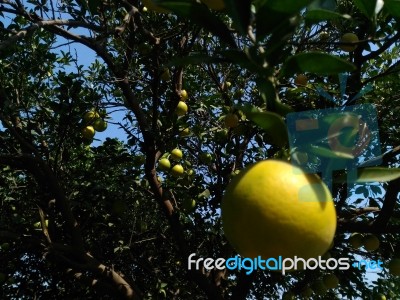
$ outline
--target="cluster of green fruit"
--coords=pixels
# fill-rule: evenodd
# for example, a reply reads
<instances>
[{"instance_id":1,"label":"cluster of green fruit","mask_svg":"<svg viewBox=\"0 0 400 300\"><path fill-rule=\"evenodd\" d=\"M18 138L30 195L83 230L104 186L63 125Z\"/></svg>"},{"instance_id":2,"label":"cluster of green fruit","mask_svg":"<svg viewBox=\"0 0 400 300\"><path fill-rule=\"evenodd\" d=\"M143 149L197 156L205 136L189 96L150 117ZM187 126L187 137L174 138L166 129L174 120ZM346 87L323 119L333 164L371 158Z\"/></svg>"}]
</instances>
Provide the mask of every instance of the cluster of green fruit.
<instances>
[{"instance_id":1,"label":"cluster of green fruit","mask_svg":"<svg viewBox=\"0 0 400 300\"><path fill-rule=\"evenodd\" d=\"M161 158L158 163L159 169L166 172L170 172L171 175L178 178L183 177L185 173L185 171L182 165L178 163L183 157L183 154L181 150L176 148L169 153L169 158L165 157ZM195 208L196 202L194 199L189 198L185 198L182 204L182 207L185 212L188 213L192 212ZM193 177L195 173L191 168L186 171L187 178ZM171 163L169 159L178 162L171 169ZM162 179L158 176L158 180L161 184Z\"/></svg>"},{"instance_id":2,"label":"cluster of green fruit","mask_svg":"<svg viewBox=\"0 0 400 300\"><path fill-rule=\"evenodd\" d=\"M166 157L164 157L159 160L158 165L161 171L169 172L175 177L180 177L184 175L184 169L182 165L178 163L176 164L171 168L171 164L170 160ZM169 156L170 159L175 161L178 162L182 159L183 155L182 151L180 149L176 148L171 151L171 152Z\"/></svg>"},{"instance_id":3,"label":"cluster of green fruit","mask_svg":"<svg viewBox=\"0 0 400 300\"><path fill-rule=\"evenodd\" d=\"M351 246L352 247L356 249L357 249L363 246L367 251L374 251L378 249L380 245L380 241L379 240L375 235L371 234L363 235L359 233L354 233L349 237L348 241ZM393 258L388 264L388 269L391 274L396 276L400 276L400 258Z\"/></svg>"},{"instance_id":4,"label":"cluster of green fruit","mask_svg":"<svg viewBox=\"0 0 400 300\"><path fill-rule=\"evenodd\" d=\"M99 116L101 115L96 111L91 110L85 113L83 117L83 123L85 127L82 130L82 134L84 141L90 144L93 140L96 131L98 132L102 132L106 130L107 128L107 123L104 119L106 113L102 113L103 116Z\"/></svg>"},{"instance_id":5,"label":"cluster of green fruit","mask_svg":"<svg viewBox=\"0 0 400 300\"><path fill-rule=\"evenodd\" d=\"M348 241L351 247L355 249L357 249L364 246L365 250L366 250L371 252L376 250L379 248L380 244L378 237L373 234L361 235L363 234L358 233L354 233L349 237Z\"/></svg>"},{"instance_id":6,"label":"cluster of green fruit","mask_svg":"<svg viewBox=\"0 0 400 300\"><path fill-rule=\"evenodd\" d=\"M186 103L185 103L189 96L188 95L187 91L183 89L180 93L180 100L176 108L176 113L178 116L182 116L186 114L188 110L188 107ZM179 132L179 136L182 137L186 137L190 135L190 131L189 127L183 127L185 128L180 128Z\"/></svg>"},{"instance_id":7,"label":"cluster of green fruit","mask_svg":"<svg viewBox=\"0 0 400 300\"><path fill-rule=\"evenodd\" d=\"M186 90L181 90L180 95L180 101L179 101L175 111L178 116L183 116L187 113L188 109L188 107L186 103L185 102L188 98L188 94Z\"/></svg>"}]
</instances>

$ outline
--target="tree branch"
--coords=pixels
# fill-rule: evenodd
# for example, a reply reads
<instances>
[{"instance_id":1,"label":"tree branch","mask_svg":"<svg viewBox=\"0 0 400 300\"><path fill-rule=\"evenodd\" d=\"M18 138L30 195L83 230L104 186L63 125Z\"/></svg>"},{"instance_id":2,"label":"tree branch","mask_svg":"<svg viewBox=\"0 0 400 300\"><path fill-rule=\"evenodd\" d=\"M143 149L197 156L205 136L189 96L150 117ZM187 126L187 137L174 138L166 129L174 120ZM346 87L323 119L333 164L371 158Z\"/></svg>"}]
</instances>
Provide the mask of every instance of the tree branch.
<instances>
[{"instance_id":1,"label":"tree branch","mask_svg":"<svg viewBox=\"0 0 400 300\"><path fill-rule=\"evenodd\" d=\"M388 188L387 188L384 202L380 212L378 216L372 225L373 228L379 230L384 230L387 226L390 219L392 215L397 201L397 197L400 191L400 177L399 179L398 179L388 182Z\"/></svg>"}]
</instances>

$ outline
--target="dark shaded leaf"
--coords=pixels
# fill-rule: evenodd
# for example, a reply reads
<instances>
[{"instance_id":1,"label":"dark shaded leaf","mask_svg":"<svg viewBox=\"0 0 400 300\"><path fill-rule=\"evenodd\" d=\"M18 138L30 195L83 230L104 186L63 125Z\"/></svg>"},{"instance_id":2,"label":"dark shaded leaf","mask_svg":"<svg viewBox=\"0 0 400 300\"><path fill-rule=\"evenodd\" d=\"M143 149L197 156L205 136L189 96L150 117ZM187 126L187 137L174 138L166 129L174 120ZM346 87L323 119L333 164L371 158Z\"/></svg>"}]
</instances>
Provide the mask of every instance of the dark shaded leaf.
<instances>
[{"instance_id":1,"label":"dark shaded leaf","mask_svg":"<svg viewBox=\"0 0 400 300\"><path fill-rule=\"evenodd\" d=\"M293 14L297 13L312 2L312 0L295 0L297 1L289 0L269 0L271 1L267 1L266 6L275 11L293 15Z\"/></svg>"},{"instance_id":2,"label":"dark shaded leaf","mask_svg":"<svg viewBox=\"0 0 400 300\"><path fill-rule=\"evenodd\" d=\"M237 48L235 41L233 38L231 33L225 24L206 7L206 6L199 3L185 0L176 0L174 1L163 1L159 3L160 6L169 10L180 16L187 18L218 36L223 41L232 47Z\"/></svg>"},{"instance_id":3,"label":"dark shaded leaf","mask_svg":"<svg viewBox=\"0 0 400 300\"><path fill-rule=\"evenodd\" d=\"M371 18L375 15L376 0L354 0L354 3L359 10L366 16L369 18Z\"/></svg>"},{"instance_id":4,"label":"dark shaded leaf","mask_svg":"<svg viewBox=\"0 0 400 300\"><path fill-rule=\"evenodd\" d=\"M336 1L334 0L314 0L308 7L308 9L313 10L321 9L326 10L328 10L332 11L336 9Z\"/></svg>"},{"instance_id":5,"label":"dark shaded leaf","mask_svg":"<svg viewBox=\"0 0 400 300\"><path fill-rule=\"evenodd\" d=\"M307 21L316 22L322 21L325 20L330 20L342 18L348 19L351 17L348 15L344 15L337 13L333 11L321 9L316 9L318 10L310 10L306 13L305 17Z\"/></svg>"},{"instance_id":6,"label":"dark shaded leaf","mask_svg":"<svg viewBox=\"0 0 400 300\"><path fill-rule=\"evenodd\" d=\"M231 17L236 27L242 35L246 35L248 26L250 24L251 12L251 1L249 0L225 0L226 6L228 9L229 14Z\"/></svg>"},{"instance_id":7,"label":"dark shaded leaf","mask_svg":"<svg viewBox=\"0 0 400 300\"><path fill-rule=\"evenodd\" d=\"M385 0L384 5L384 6L390 14L396 17L400 17L400 1L396 0Z\"/></svg>"},{"instance_id":8,"label":"dark shaded leaf","mask_svg":"<svg viewBox=\"0 0 400 300\"><path fill-rule=\"evenodd\" d=\"M320 52L309 52L307 53L303 53L290 57L284 64L282 71L282 75L291 75L296 73L309 72L317 74L331 75L346 72L350 72L355 70L356 68L354 65L345 60L335 56L330 55L326 53Z\"/></svg>"},{"instance_id":9,"label":"dark shaded leaf","mask_svg":"<svg viewBox=\"0 0 400 300\"><path fill-rule=\"evenodd\" d=\"M288 141L287 129L285 124L281 117L277 114L270 112L256 112L253 110L249 110L249 107L241 107L240 109L246 114L247 118L255 123L265 131L271 139L271 143L275 144L279 146L283 146L287 145Z\"/></svg>"}]
</instances>

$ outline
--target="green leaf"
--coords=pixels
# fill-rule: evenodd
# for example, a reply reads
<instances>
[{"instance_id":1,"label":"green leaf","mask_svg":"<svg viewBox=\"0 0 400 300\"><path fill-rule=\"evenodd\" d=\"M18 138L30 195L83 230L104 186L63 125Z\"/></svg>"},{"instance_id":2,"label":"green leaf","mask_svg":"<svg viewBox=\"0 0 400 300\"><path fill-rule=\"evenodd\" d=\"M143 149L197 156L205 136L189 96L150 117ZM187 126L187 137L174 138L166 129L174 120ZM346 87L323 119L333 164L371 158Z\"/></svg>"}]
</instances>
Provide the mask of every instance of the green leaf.
<instances>
[{"instance_id":1,"label":"green leaf","mask_svg":"<svg viewBox=\"0 0 400 300\"><path fill-rule=\"evenodd\" d=\"M204 5L193 1L181 0L177 0L173 1L163 1L159 3L160 6L169 10L170 10L179 16L184 17L198 24L212 33L219 37L226 43L232 47L237 49L237 46L230 31L225 24Z\"/></svg>"},{"instance_id":2,"label":"green leaf","mask_svg":"<svg viewBox=\"0 0 400 300\"><path fill-rule=\"evenodd\" d=\"M375 15L376 0L354 0L354 3L359 10L366 16L369 18L371 18Z\"/></svg>"},{"instance_id":3,"label":"green leaf","mask_svg":"<svg viewBox=\"0 0 400 300\"><path fill-rule=\"evenodd\" d=\"M348 19L352 18L348 15L343 15L333 11L321 9L318 9L314 10L308 10L305 16L306 21L317 22L325 20L331 20L343 18Z\"/></svg>"},{"instance_id":4,"label":"green leaf","mask_svg":"<svg viewBox=\"0 0 400 300\"><path fill-rule=\"evenodd\" d=\"M275 110L275 104L277 96L276 90L272 82L264 78L261 77L256 79L256 83L259 91L260 91L261 95L267 106L268 110L276 111Z\"/></svg>"},{"instance_id":5,"label":"green leaf","mask_svg":"<svg viewBox=\"0 0 400 300\"><path fill-rule=\"evenodd\" d=\"M260 91L261 96L265 102L267 107L269 111L275 112L282 116L286 116L289 112L293 112L293 109L289 106L285 104L284 104L280 101L276 92L276 90L272 82L264 78L261 77L256 79L256 83L259 91Z\"/></svg>"},{"instance_id":6,"label":"green leaf","mask_svg":"<svg viewBox=\"0 0 400 300\"><path fill-rule=\"evenodd\" d=\"M250 25L251 11L251 1L249 0L225 0L225 5L228 9L228 12L233 21L236 26L235 26L239 31L242 35L247 35L247 30L249 23Z\"/></svg>"},{"instance_id":7,"label":"green leaf","mask_svg":"<svg viewBox=\"0 0 400 300\"><path fill-rule=\"evenodd\" d=\"M332 150L324 147L312 145L312 146L309 147L309 152L311 152L319 156L327 157L331 158L340 159L350 159L348 160L354 159L354 156L350 154L342 152Z\"/></svg>"},{"instance_id":8,"label":"green leaf","mask_svg":"<svg viewBox=\"0 0 400 300\"><path fill-rule=\"evenodd\" d=\"M244 113L246 114L262 112L261 108L259 108L255 106L248 103L246 103L243 105L238 107L238 110L240 110Z\"/></svg>"},{"instance_id":9,"label":"green leaf","mask_svg":"<svg viewBox=\"0 0 400 300\"><path fill-rule=\"evenodd\" d=\"M400 1L398 0L385 0L384 2L384 6L390 14L396 17L400 17Z\"/></svg>"},{"instance_id":10,"label":"green leaf","mask_svg":"<svg viewBox=\"0 0 400 300\"><path fill-rule=\"evenodd\" d=\"M257 40L261 40L265 38L265 37L283 26L291 16L290 14L275 11L266 6L259 8L256 13L257 27Z\"/></svg>"},{"instance_id":11,"label":"green leaf","mask_svg":"<svg viewBox=\"0 0 400 300\"><path fill-rule=\"evenodd\" d=\"M247 110L247 107L242 107L241 110L246 114L247 118L255 123L265 131L271 138L271 143L280 146L284 146L288 144L288 139L287 128L283 120L278 114L270 112L256 112Z\"/></svg>"},{"instance_id":12,"label":"green leaf","mask_svg":"<svg viewBox=\"0 0 400 300\"><path fill-rule=\"evenodd\" d=\"M312 2L312 0L295 0L297 1L289 0L270 0L266 2L266 6L275 11L293 15L294 14L300 12L301 10Z\"/></svg>"},{"instance_id":13,"label":"green leaf","mask_svg":"<svg viewBox=\"0 0 400 300\"><path fill-rule=\"evenodd\" d=\"M314 0L308 7L308 9L313 10L321 9L333 11L335 10L337 5L335 0Z\"/></svg>"},{"instance_id":14,"label":"green leaf","mask_svg":"<svg viewBox=\"0 0 400 300\"><path fill-rule=\"evenodd\" d=\"M396 168L374 167L369 167L367 168L362 168L358 170L357 182L361 183L364 182L386 182L394 180L398 178L400 178L400 168Z\"/></svg>"},{"instance_id":15,"label":"green leaf","mask_svg":"<svg viewBox=\"0 0 400 300\"><path fill-rule=\"evenodd\" d=\"M359 168L357 171L357 178L355 182L357 183L380 182L386 182L394 180L400 178L400 168L396 168L374 167L368 167L366 168ZM346 173L334 179L335 183L340 183L347 182L347 178Z\"/></svg>"},{"instance_id":16,"label":"green leaf","mask_svg":"<svg viewBox=\"0 0 400 300\"><path fill-rule=\"evenodd\" d=\"M345 72L350 72L355 70L356 68L354 65L345 60L335 56L330 55L326 53L320 52L310 52L306 53L302 53L291 57L284 63L282 70L282 75L291 75L296 73L311 72L309 73L328 75L333 75Z\"/></svg>"},{"instance_id":17,"label":"green leaf","mask_svg":"<svg viewBox=\"0 0 400 300\"><path fill-rule=\"evenodd\" d=\"M245 53L247 49L244 51L229 50L220 52L227 60L233 63L235 63L248 70L257 73L262 73L264 70L257 62L252 60L249 56L250 56L249 53Z\"/></svg>"},{"instance_id":18,"label":"green leaf","mask_svg":"<svg viewBox=\"0 0 400 300\"><path fill-rule=\"evenodd\" d=\"M294 16L289 18L285 19L271 32L271 36L268 41L265 47L267 51L266 54L271 62L275 60L282 55L282 50L287 42L292 36L295 31L296 27L300 24L300 16Z\"/></svg>"}]
</instances>

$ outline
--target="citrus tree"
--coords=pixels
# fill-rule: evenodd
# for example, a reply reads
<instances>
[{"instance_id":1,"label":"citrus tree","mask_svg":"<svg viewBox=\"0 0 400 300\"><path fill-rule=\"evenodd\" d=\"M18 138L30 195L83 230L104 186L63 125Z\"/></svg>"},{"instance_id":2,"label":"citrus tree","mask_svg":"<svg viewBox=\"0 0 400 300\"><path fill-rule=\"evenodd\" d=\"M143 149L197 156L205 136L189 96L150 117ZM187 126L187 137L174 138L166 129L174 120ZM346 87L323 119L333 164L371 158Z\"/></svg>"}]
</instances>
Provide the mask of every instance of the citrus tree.
<instances>
[{"instance_id":1,"label":"citrus tree","mask_svg":"<svg viewBox=\"0 0 400 300\"><path fill-rule=\"evenodd\" d=\"M400 4L394 0L311 0L140 1L136 0L112 1L86 0L40 1L0 0L0 183L0 291L1 299L62 298L193 299L301 299L309 297L313 299L397 299L400 295L399 284L400 228L398 155L400 150L398 128L399 98L399 32ZM291 113L356 105L374 104L379 126L379 162L372 167L361 167L353 181L347 185L345 168L334 171L331 190L336 209L336 234L324 257L383 261L382 271L371 275L368 269L329 270L317 269L282 273L258 270L248 274L243 270L188 268L188 255L206 258L227 258L235 256L240 248L227 241L221 219L221 203L227 186L246 176L247 166L268 158L305 165L315 163L306 153L292 152L286 122ZM269 189L279 196L284 185L279 164L267 172L279 177L279 185L268 179ZM342 151L314 149L314 155L343 159ZM266 231L273 236L272 226L248 233L253 236ZM314 249L296 237L294 247ZM247 236L228 232L239 243ZM228 194L234 198L238 193L232 184ZM289 233L282 231L282 239L291 240ZM281 240L273 238L271 248ZM287 207L275 207L285 212Z\"/></svg>"}]
</instances>

